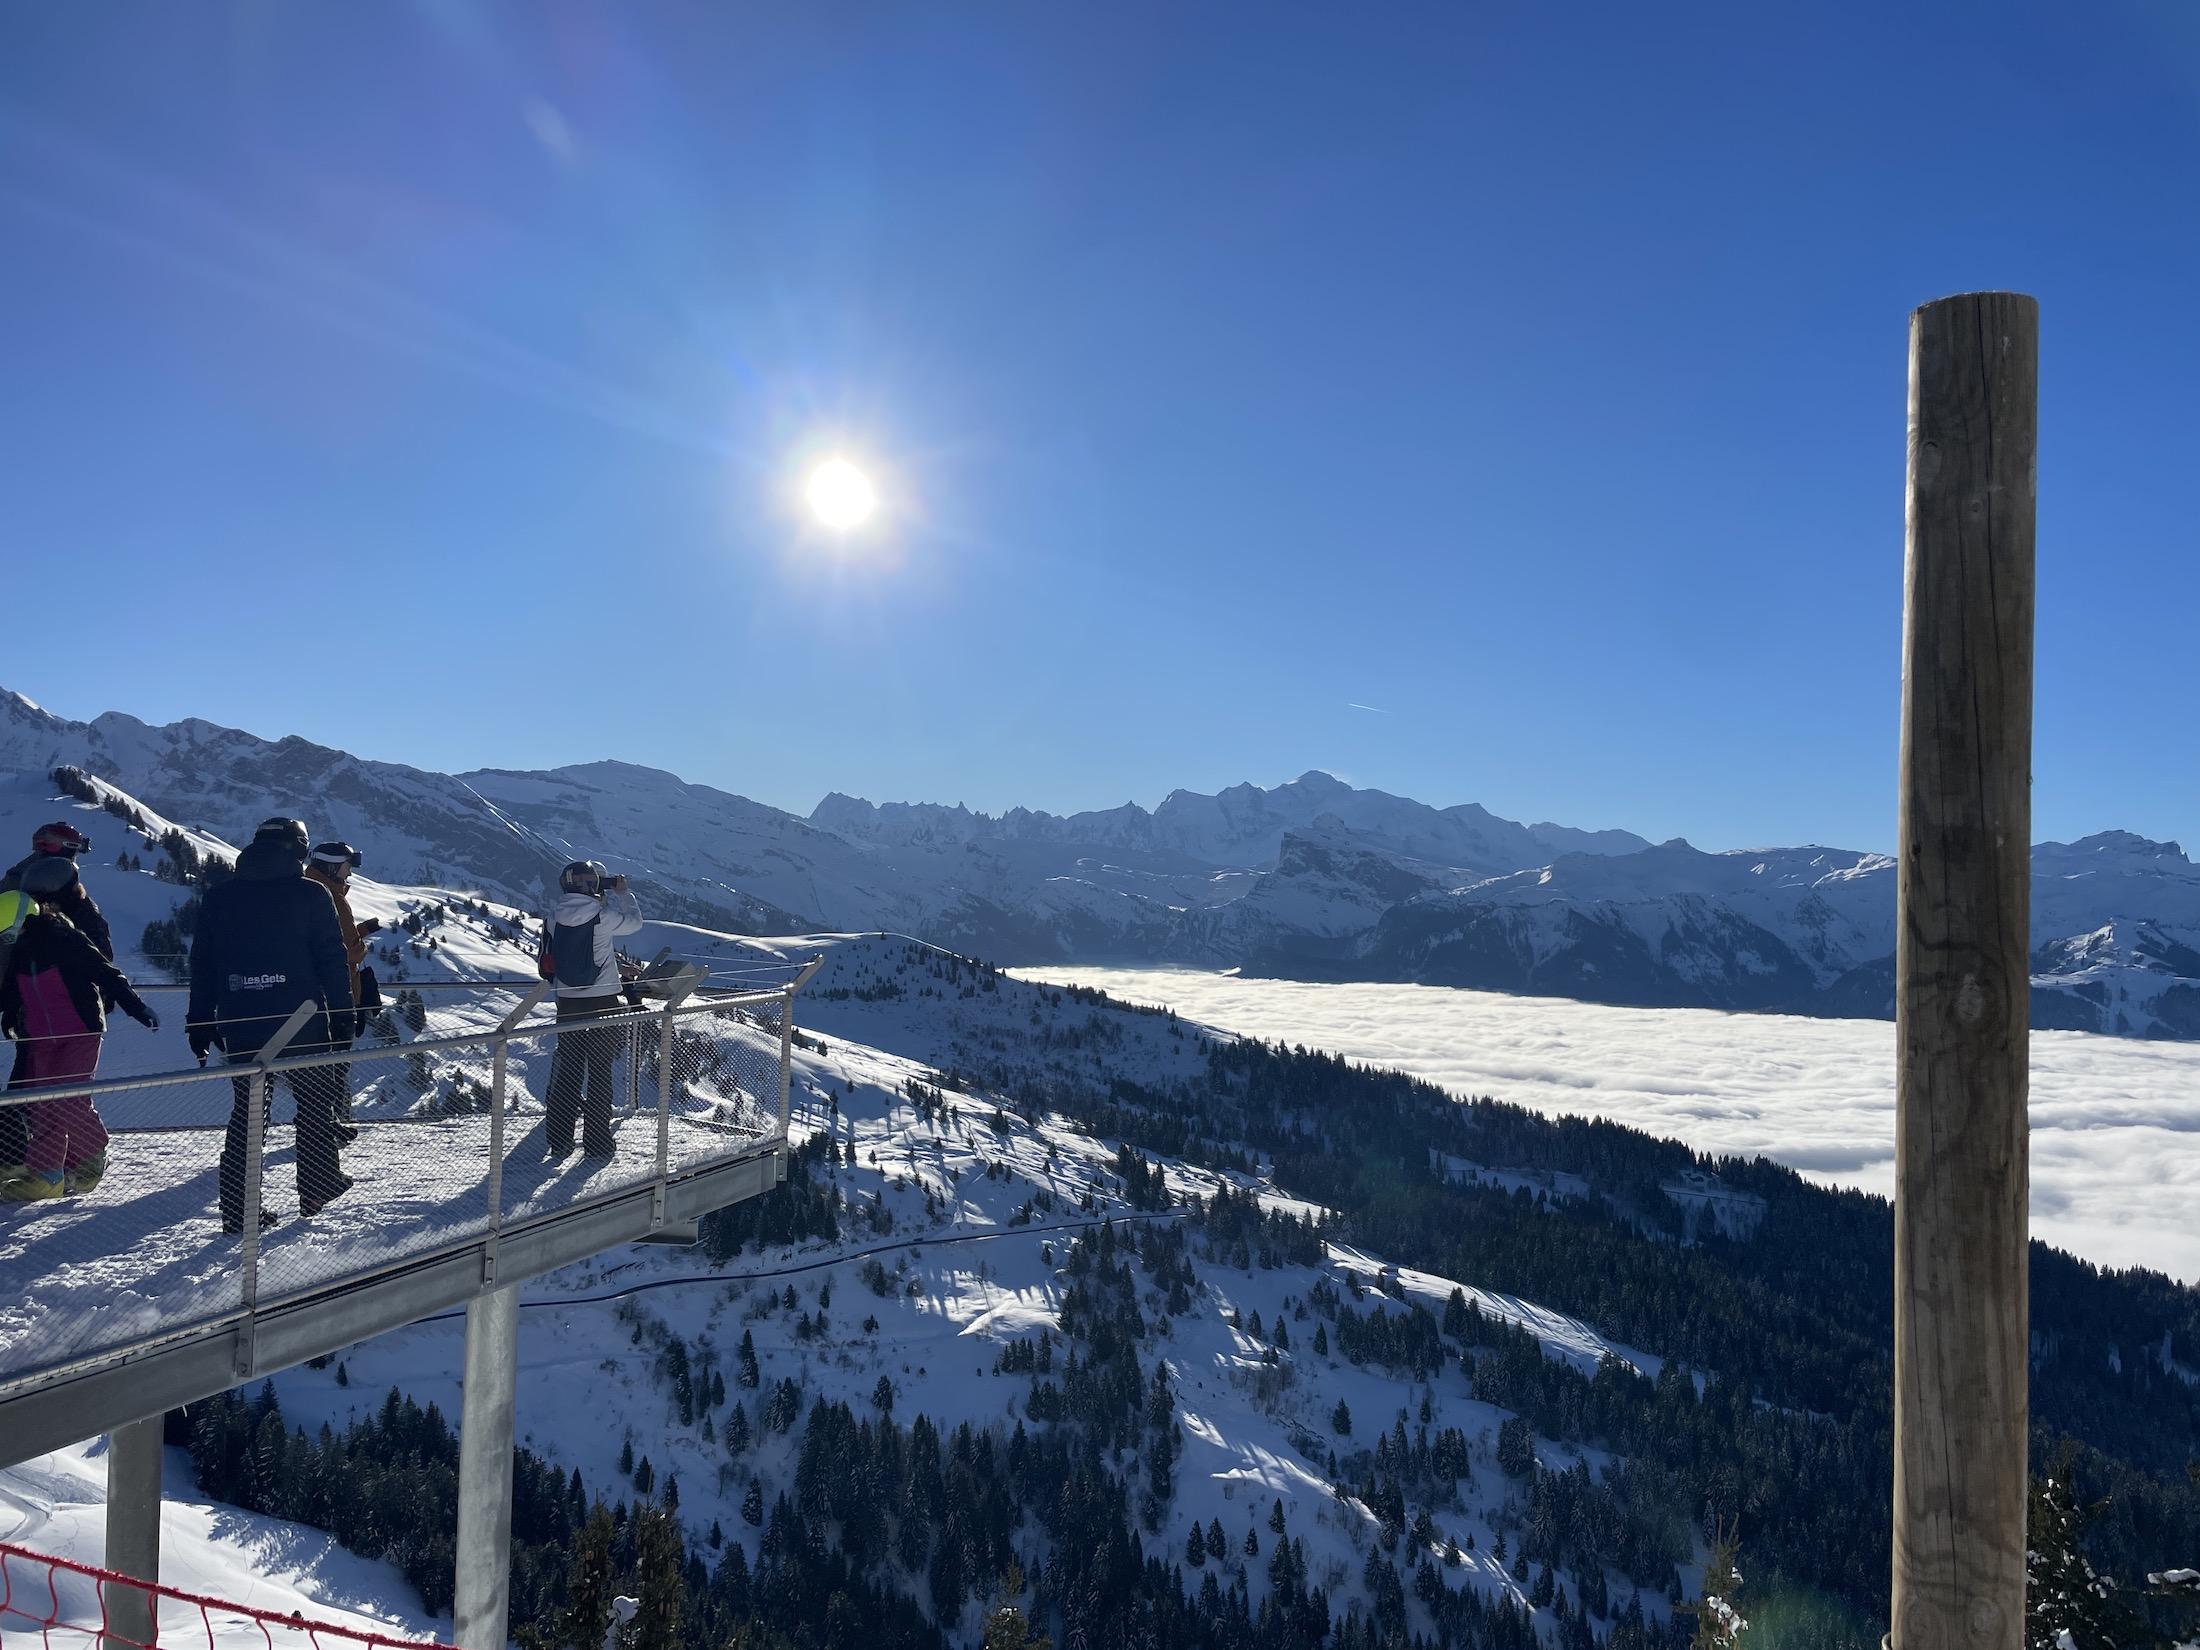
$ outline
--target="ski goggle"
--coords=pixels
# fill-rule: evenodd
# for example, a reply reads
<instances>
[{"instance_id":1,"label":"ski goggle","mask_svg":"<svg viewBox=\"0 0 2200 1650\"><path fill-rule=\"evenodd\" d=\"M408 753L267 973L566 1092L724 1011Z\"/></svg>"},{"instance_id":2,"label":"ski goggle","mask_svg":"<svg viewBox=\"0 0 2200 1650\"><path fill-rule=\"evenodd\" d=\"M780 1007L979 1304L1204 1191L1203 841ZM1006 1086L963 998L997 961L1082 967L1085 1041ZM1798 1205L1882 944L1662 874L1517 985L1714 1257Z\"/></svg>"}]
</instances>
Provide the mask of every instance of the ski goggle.
<instances>
[{"instance_id":1,"label":"ski goggle","mask_svg":"<svg viewBox=\"0 0 2200 1650\"><path fill-rule=\"evenodd\" d=\"M329 843L314 847L310 856L314 862L330 866L346 865L355 869L363 865L363 856L360 850L343 843Z\"/></svg>"}]
</instances>

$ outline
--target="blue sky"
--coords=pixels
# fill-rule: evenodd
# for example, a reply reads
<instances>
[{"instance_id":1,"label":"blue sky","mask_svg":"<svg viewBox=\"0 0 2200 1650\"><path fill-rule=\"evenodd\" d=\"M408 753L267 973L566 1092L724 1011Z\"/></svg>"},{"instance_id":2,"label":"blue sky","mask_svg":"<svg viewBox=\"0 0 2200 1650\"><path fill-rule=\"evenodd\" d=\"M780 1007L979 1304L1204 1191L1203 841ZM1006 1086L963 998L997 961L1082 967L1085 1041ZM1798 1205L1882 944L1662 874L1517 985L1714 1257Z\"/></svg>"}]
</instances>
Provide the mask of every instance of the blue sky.
<instances>
[{"instance_id":1,"label":"blue sky","mask_svg":"<svg viewBox=\"0 0 2200 1650\"><path fill-rule=\"evenodd\" d=\"M2200 30L2182 6L2088 6L460 5L11 7L0 20L0 548L13 598L0 680L67 715L198 716L443 769L628 757L805 812L823 792L1067 810L1324 769L1427 800L1729 846L1812 840L1885 848L1893 840L1906 313L1947 291L2014 286L2043 303L2037 832L2200 837L2195 535ZM830 541L795 506L804 468L838 451L872 470L885 507L864 534Z\"/></svg>"}]
</instances>

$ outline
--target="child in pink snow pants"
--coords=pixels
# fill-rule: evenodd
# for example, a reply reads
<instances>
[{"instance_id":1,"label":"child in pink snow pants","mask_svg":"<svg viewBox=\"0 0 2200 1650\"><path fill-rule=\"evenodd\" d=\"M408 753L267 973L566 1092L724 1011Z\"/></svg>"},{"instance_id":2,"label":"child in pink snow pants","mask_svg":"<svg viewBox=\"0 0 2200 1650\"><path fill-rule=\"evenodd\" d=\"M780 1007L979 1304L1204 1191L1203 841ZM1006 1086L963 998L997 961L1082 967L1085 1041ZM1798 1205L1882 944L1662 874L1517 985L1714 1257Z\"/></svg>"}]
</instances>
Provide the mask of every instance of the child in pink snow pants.
<instances>
[{"instance_id":1,"label":"child in pink snow pants","mask_svg":"<svg viewBox=\"0 0 2200 1650\"><path fill-rule=\"evenodd\" d=\"M78 876L72 859L50 855L25 870L19 888L0 895L9 908L0 915L10 936L5 977L0 980L0 1028L19 1042L23 1055L10 1091L63 1089L91 1081L97 1067L108 1007L117 1006L151 1028L159 1022L128 981L58 909L37 902L66 895ZM22 1167L0 1185L0 1198L10 1202L42 1201L92 1187L104 1171L108 1135L88 1094L63 1092L30 1104L29 1141Z\"/></svg>"},{"instance_id":2,"label":"child in pink snow pants","mask_svg":"<svg viewBox=\"0 0 2200 1650\"><path fill-rule=\"evenodd\" d=\"M71 999L59 968L49 968L19 976L27 1069L18 1080L21 1089L42 1089L89 1081L96 1073L103 1033L87 1028ZM24 1164L29 1174L47 1177L75 1172L104 1152L109 1137L89 1095L77 1092L39 1101L30 1107L30 1135Z\"/></svg>"}]
</instances>

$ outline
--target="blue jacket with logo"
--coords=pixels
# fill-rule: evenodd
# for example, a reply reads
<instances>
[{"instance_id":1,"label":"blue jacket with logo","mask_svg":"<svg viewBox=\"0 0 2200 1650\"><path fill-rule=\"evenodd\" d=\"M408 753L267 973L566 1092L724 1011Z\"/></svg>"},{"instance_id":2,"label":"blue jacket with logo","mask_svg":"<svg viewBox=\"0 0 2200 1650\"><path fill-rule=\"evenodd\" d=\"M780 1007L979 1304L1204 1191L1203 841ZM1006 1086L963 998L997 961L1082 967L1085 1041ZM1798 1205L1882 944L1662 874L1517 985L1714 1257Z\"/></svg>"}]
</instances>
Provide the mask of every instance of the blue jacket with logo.
<instances>
[{"instance_id":1,"label":"blue jacket with logo","mask_svg":"<svg viewBox=\"0 0 2200 1650\"><path fill-rule=\"evenodd\" d=\"M303 875L304 854L277 842L256 842L241 851L234 877L206 891L191 944L189 1024L195 1040L211 1029L210 1041L235 1057L255 1053L303 1000L311 999L326 1011L289 1045L295 1053L330 1042L328 1012L347 1013L353 1006L349 962L336 909L325 887Z\"/></svg>"}]
</instances>

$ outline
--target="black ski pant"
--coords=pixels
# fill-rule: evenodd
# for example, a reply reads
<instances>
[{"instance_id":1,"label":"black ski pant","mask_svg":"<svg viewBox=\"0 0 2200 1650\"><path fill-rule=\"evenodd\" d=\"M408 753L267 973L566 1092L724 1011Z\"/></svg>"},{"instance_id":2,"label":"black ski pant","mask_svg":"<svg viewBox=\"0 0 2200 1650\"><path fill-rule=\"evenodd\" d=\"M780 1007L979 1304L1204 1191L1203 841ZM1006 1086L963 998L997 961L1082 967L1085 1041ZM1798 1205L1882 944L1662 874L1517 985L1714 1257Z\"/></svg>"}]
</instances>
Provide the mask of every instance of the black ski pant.
<instances>
[{"instance_id":1,"label":"black ski pant","mask_svg":"<svg viewBox=\"0 0 2200 1650\"><path fill-rule=\"evenodd\" d=\"M568 1029L556 1038L545 1108L545 1138L549 1154L562 1157L573 1148L576 1122L580 1124L582 1149L586 1155L608 1157L614 1153L611 1119L614 1098L613 1067L623 1041L622 1027ZM557 999L556 1018L561 1025L589 1021L620 1012L625 1005L617 992L595 997Z\"/></svg>"},{"instance_id":2,"label":"black ski pant","mask_svg":"<svg viewBox=\"0 0 2200 1650\"><path fill-rule=\"evenodd\" d=\"M334 1110L343 1066L298 1068L279 1075L288 1079L295 1104L295 1155L298 1196L301 1208L321 1204L343 1188L335 1131ZM220 1162L219 1201L224 1227L242 1227L252 1077L240 1075L232 1077L233 1101ZM269 1074L262 1101L263 1174L261 1198L263 1210L273 1203L263 1170L268 1141L268 1123L276 1074ZM252 1053L231 1053L232 1065L251 1060ZM289 1053L309 1053L317 1050L292 1048Z\"/></svg>"}]
</instances>

